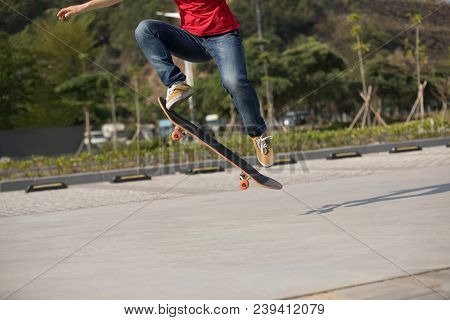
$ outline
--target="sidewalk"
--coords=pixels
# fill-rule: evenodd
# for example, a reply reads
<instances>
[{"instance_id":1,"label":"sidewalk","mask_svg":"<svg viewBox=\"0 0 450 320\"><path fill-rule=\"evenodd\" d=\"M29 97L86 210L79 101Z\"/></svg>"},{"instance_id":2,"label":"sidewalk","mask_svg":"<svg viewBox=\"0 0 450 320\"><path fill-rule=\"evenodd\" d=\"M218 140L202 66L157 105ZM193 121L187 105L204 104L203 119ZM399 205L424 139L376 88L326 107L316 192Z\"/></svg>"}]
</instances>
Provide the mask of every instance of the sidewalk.
<instances>
[{"instance_id":1,"label":"sidewalk","mask_svg":"<svg viewBox=\"0 0 450 320\"><path fill-rule=\"evenodd\" d=\"M292 298L324 292L335 292L327 298L372 298L395 299L440 298L450 295L450 276L448 271L420 276L423 283L412 277L391 279L450 266L450 196L450 148L435 147L419 152L392 155L385 153L366 155L360 158L333 161L313 160L290 166L274 168L266 172L284 184L284 191L271 191L254 186L245 192L239 191L237 171L198 176L175 175L158 177L150 181L118 185L104 183L78 186L65 190L26 195L22 192L0 193L0 296L12 299L265 299ZM356 286L351 289L335 291L348 286ZM368 294L375 286L377 294Z\"/></svg>"}]
</instances>

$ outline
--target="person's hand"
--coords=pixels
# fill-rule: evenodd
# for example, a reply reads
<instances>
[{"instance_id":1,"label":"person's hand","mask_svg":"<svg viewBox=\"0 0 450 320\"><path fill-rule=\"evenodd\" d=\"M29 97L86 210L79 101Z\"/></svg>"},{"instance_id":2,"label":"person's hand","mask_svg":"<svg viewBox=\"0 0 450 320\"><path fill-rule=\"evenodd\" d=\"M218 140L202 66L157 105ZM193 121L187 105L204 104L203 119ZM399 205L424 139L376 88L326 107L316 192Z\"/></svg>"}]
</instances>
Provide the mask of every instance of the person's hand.
<instances>
[{"instance_id":1,"label":"person's hand","mask_svg":"<svg viewBox=\"0 0 450 320\"><path fill-rule=\"evenodd\" d=\"M76 6L72 6L65 8L61 9L57 14L57 16L60 21L64 21L68 19L68 18L77 14L81 12L82 11L82 7L79 5L74 5Z\"/></svg>"}]
</instances>

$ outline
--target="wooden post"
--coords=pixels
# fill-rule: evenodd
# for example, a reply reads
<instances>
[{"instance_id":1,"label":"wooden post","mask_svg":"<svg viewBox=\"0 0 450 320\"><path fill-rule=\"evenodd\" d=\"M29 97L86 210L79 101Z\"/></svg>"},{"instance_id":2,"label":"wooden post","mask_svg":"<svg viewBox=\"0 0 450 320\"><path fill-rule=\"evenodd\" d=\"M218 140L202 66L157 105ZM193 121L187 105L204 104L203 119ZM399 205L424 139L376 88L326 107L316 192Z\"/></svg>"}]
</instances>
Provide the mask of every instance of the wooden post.
<instances>
[{"instance_id":1,"label":"wooden post","mask_svg":"<svg viewBox=\"0 0 450 320\"><path fill-rule=\"evenodd\" d=\"M115 97L113 87L112 79L110 78L108 79L110 102L111 106L112 120L114 128L112 138L113 147L114 151L117 151L117 135L116 116L116 112Z\"/></svg>"},{"instance_id":2,"label":"wooden post","mask_svg":"<svg viewBox=\"0 0 450 320\"><path fill-rule=\"evenodd\" d=\"M442 105L440 113L442 118L445 119L447 112L448 106L448 102L447 93L450 92L450 76L449 76L444 80L441 81L443 82L439 82L435 76L433 82L433 86L431 89L431 93L440 101Z\"/></svg>"},{"instance_id":3,"label":"wooden post","mask_svg":"<svg viewBox=\"0 0 450 320\"><path fill-rule=\"evenodd\" d=\"M367 124L369 128L370 126L370 120L368 117L368 115L372 109L370 106L372 91L372 86L369 86L368 90L367 91L367 95L360 91L360 95L364 102L357 114L353 120L349 128L351 129L355 126L361 115L363 116L361 124L361 127L363 127Z\"/></svg>"},{"instance_id":4,"label":"wooden post","mask_svg":"<svg viewBox=\"0 0 450 320\"><path fill-rule=\"evenodd\" d=\"M374 125L375 125L377 121L384 126L387 126L386 122L384 120L381 116L380 114L381 112L381 103L379 107L376 111L371 107L373 106L370 106L371 111L373 112L375 116L374 121Z\"/></svg>"},{"instance_id":5,"label":"wooden post","mask_svg":"<svg viewBox=\"0 0 450 320\"><path fill-rule=\"evenodd\" d=\"M91 155L92 148L91 147L91 135L90 120L90 116L89 109L85 106L84 105L83 110L85 122L85 129L82 141L78 149L76 154L78 155L86 146L88 154L89 155ZM81 63L82 73L85 74L86 72L85 55L81 54L79 56ZM85 138L87 138L87 146L85 143Z\"/></svg>"},{"instance_id":6,"label":"wooden post","mask_svg":"<svg viewBox=\"0 0 450 320\"><path fill-rule=\"evenodd\" d=\"M133 143L136 139L140 142L141 132L141 118L140 107L140 103L139 90L138 92L139 85L137 76L136 75L133 79L134 93L135 111L136 115L136 130L134 134L133 135L132 139Z\"/></svg>"},{"instance_id":7,"label":"wooden post","mask_svg":"<svg viewBox=\"0 0 450 320\"><path fill-rule=\"evenodd\" d=\"M231 135L231 134L234 130L234 128L236 121L236 112L235 107L233 102L230 102L230 120L228 124L227 125L224 135L225 136L227 137Z\"/></svg>"},{"instance_id":8,"label":"wooden post","mask_svg":"<svg viewBox=\"0 0 450 320\"><path fill-rule=\"evenodd\" d=\"M264 83L267 103L268 107L267 114L267 121L269 126L273 126L273 99L272 97L270 83L268 69L268 65L265 59L263 63L264 77ZM260 0L254 0L256 10L256 14L258 38L260 42L260 52L264 52L265 48L262 42L264 38L263 35L261 16L260 4ZM262 103L260 107L261 116L264 117L264 111Z\"/></svg>"},{"instance_id":9,"label":"wooden post","mask_svg":"<svg viewBox=\"0 0 450 320\"><path fill-rule=\"evenodd\" d=\"M445 119L447 112L448 105L446 100L443 100L442 103L441 116L444 120Z\"/></svg>"},{"instance_id":10,"label":"wooden post","mask_svg":"<svg viewBox=\"0 0 450 320\"><path fill-rule=\"evenodd\" d=\"M448 104L446 95L442 92L441 96L441 100L440 98L442 105L441 112L441 116L444 120L445 119L447 112Z\"/></svg>"},{"instance_id":11,"label":"wooden post","mask_svg":"<svg viewBox=\"0 0 450 320\"><path fill-rule=\"evenodd\" d=\"M362 54L361 43L359 35L358 34L356 35L358 52L358 57L360 69L361 80L363 88L363 93L366 97L367 95L367 89L365 77L365 72Z\"/></svg>"},{"instance_id":12,"label":"wooden post","mask_svg":"<svg viewBox=\"0 0 450 320\"><path fill-rule=\"evenodd\" d=\"M417 25L416 30L416 45L415 52L416 60L417 78L418 92L420 92L419 106L420 108L420 117L422 122L423 122L424 116L424 109L423 94L423 90L424 88L421 83L421 79L420 58L420 34L419 25Z\"/></svg>"},{"instance_id":13,"label":"wooden post","mask_svg":"<svg viewBox=\"0 0 450 320\"><path fill-rule=\"evenodd\" d=\"M406 122L412 121L411 120L414 115L417 120L418 115L420 114L421 121L423 122L424 118L423 111L422 113L424 106L424 100L423 96L424 90L425 89L427 85L427 81L423 81L425 82L423 84L419 84L418 94L410 113L407 118Z\"/></svg>"},{"instance_id":14,"label":"wooden post","mask_svg":"<svg viewBox=\"0 0 450 320\"><path fill-rule=\"evenodd\" d=\"M84 107L85 123L85 130L88 142L87 145L87 150L89 155L91 155L91 138L90 119L90 115L89 111L87 107ZM84 140L83 138L83 142L84 144Z\"/></svg>"},{"instance_id":15,"label":"wooden post","mask_svg":"<svg viewBox=\"0 0 450 320\"><path fill-rule=\"evenodd\" d=\"M185 61L185 65L186 81L189 86L194 87L194 78L193 67L193 63L189 62L190 61ZM188 99L189 107L190 121L193 123L195 119L194 115L195 103L194 96L192 96Z\"/></svg>"}]
</instances>

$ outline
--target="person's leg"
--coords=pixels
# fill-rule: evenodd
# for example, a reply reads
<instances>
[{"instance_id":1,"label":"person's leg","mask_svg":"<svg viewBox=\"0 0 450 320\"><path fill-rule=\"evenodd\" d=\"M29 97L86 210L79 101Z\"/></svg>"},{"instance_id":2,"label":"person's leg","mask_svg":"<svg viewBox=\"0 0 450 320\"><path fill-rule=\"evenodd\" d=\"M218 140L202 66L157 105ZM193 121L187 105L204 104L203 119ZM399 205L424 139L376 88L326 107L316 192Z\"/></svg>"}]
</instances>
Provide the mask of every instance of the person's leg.
<instances>
[{"instance_id":1,"label":"person's leg","mask_svg":"<svg viewBox=\"0 0 450 320\"><path fill-rule=\"evenodd\" d=\"M252 139L259 162L266 167L273 165L274 161L274 151L270 140L272 137L265 135L266 127L265 122L260 113L260 107L257 95L254 88L248 79L245 61L244 50L241 37L239 32L236 31L222 35L202 38L202 42L207 51L215 60L219 68L221 74L223 86L231 96L243 120L246 132Z\"/></svg>"},{"instance_id":2,"label":"person's leg","mask_svg":"<svg viewBox=\"0 0 450 320\"><path fill-rule=\"evenodd\" d=\"M164 84L169 87L176 83L185 81L186 77L174 63L172 59L172 55L191 62L205 62L213 59L206 51L198 40L187 32L175 26L156 20L145 20L140 23L135 32L136 39L142 51L147 59L153 66Z\"/></svg>"},{"instance_id":3,"label":"person's leg","mask_svg":"<svg viewBox=\"0 0 450 320\"><path fill-rule=\"evenodd\" d=\"M243 120L246 133L252 137L260 137L266 130L266 125L260 113L260 107L257 95L254 88L248 79L245 61L244 50L241 37L238 31L222 35L202 38L202 43L208 52L215 60L221 73L222 83L223 86L233 99L235 105Z\"/></svg>"}]
</instances>

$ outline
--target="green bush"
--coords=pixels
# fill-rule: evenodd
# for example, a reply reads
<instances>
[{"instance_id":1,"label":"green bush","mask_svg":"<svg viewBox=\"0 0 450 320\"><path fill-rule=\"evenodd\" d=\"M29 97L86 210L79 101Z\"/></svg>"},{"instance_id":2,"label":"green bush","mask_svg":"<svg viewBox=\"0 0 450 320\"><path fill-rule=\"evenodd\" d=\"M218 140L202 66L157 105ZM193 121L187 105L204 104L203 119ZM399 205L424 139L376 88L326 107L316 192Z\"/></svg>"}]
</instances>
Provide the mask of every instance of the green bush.
<instances>
[{"instance_id":1,"label":"green bush","mask_svg":"<svg viewBox=\"0 0 450 320\"><path fill-rule=\"evenodd\" d=\"M10 179L31 178L45 176L98 171L141 166L153 166L171 163L181 163L198 161L217 158L217 156L196 142L189 141L185 139L178 143L155 139L137 144L136 142L129 145L119 145L118 150L114 152L111 146L107 146L98 152L90 155L85 152L75 155L70 155L55 157L34 156L29 159L4 161L0 162L0 180ZM274 144L278 153L284 152L301 151L343 146L373 144L387 142L404 141L425 138L448 136L448 121L437 117L426 119L422 124L418 121L407 123L394 124L384 127L326 130L313 129L309 130L297 128L286 132L278 131L273 133ZM219 139L229 148L242 156L253 155L254 151L251 141L248 137L240 133L235 133L228 137Z\"/></svg>"}]
</instances>

